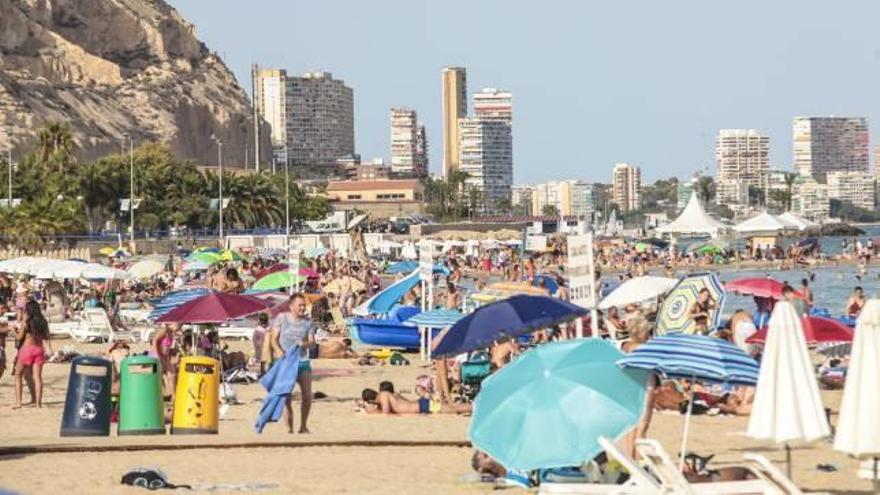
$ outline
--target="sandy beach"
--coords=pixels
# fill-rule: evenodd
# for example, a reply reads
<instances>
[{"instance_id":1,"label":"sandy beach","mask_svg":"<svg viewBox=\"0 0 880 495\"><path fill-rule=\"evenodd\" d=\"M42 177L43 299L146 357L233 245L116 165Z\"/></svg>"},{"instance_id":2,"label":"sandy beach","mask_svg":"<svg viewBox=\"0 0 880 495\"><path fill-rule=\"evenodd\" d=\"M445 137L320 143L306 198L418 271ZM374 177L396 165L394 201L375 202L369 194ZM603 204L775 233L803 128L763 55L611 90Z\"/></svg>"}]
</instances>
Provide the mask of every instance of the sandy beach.
<instances>
[{"instance_id":1,"label":"sandy beach","mask_svg":"<svg viewBox=\"0 0 880 495\"><path fill-rule=\"evenodd\" d=\"M281 425L271 424L261 436L252 429L262 391L258 385L236 385L236 392L245 405L233 406L220 424L220 435L116 437L59 438L59 429L69 369L68 364L48 364L44 370L47 386L44 409L13 410L13 379L7 374L0 381L0 434L6 454L0 457L0 487L25 494L65 492L69 494L138 493L142 490L120 486L120 478L130 467L160 467L174 483L195 485L198 493L240 493L245 490L260 493L490 493L494 487L462 480L471 473L469 463L472 450L467 446L468 416L439 416L384 417L353 413L353 401L364 387L374 387L382 380L392 380L400 391L412 398L415 378L429 370L419 364L417 355L410 355L411 366L361 367L347 360L318 360L313 363L316 378L314 389L329 396L314 403L309 435L287 434ZM782 447L757 443L744 435L748 418L696 416L693 422L689 448L703 455L716 454L713 466L737 462L745 451L759 451L778 464L785 458ZM801 488L846 493L868 492L871 483L854 477L858 462L832 450L826 441L794 449L794 479ZM659 439L670 453L678 453L683 417L676 414L656 414L649 436ZM841 394L823 391L824 403L836 412ZM98 353L105 345L76 344L78 351ZM817 464L832 464L839 470L833 474L816 470ZM74 452L40 453L44 449L62 446ZM249 342L229 342L232 348L247 349ZM74 344L66 339L53 342L55 348ZM371 445L378 442L397 442L396 446ZM9 454L17 447L25 448L22 452ZM30 474L42 470L40 477Z\"/></svg>"}]
</instances>

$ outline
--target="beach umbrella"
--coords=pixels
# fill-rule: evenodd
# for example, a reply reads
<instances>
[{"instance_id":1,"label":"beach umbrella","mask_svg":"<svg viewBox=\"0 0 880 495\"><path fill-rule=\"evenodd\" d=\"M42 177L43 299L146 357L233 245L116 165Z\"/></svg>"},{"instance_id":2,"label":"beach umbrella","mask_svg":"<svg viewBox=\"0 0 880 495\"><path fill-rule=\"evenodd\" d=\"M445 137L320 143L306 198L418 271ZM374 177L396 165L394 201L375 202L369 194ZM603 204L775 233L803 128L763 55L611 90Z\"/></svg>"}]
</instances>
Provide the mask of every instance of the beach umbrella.
<instances>
[{"instance_id":1,"label":"beach umbrella","mask_svg":"<svg viewBox=\"0 0 880 495\"><path fill-rule=\"evenodd\" d=\"M192 289L180 290L169 293L158 302L148 316L148 320L153 321L167 313L173 309L193 299L203 296L209 292L206 288L200 288L196 289Z\"/></svg>"},{"instance_id":2,"label":"beach umbrella","mask_svg":"<svg viewBox=\"0 0 880 495\"><path fill-rule=\"evenodd\" d=\"M127 271L132 277L144 279L145 278L149 278L164 271L165 264L161 262L153 260L143 260L135 263L130 266Z\"/></svg>"},{"instance_id":3,"label":"beach umbrella","mask_svg":"<svg viewBox=\"0 0 880 495\"><path fill-rule=\"evenodd\" d=\"M416 314L402 323L405 325L418 327L420 332L420 354L423 359L431 360L431 329L442 329L450 327L465 316L462 312L452 309L441 308Z\"/></svg>"},{"instance_id":4,"label":"beach umbrella","mask_svg":"<svg viewBox=\"0 0 880 495\"><path fill-rule=\"evenodd\" d=\"M695 381L741 385L754 385L758 378L758 363L737 346L724 340L700 335L675 334L652 338L618 361L618 365L627 368L638 368L652 371L666 378L682 378ZM694 397L692 387L685 420L681 449L680 467L683 467Z\"/></svg>"},{"instance_id":5,"label":"beach umbrella","mask_svg":"<svg viewBox=\"0 0 880 495\"><path fill-rule=\"evenodd\" d=\"M186 302L166 313L157 319L155 323L217 324L236 319L267 310L271 307L270 303L251 296L211 291L206 294Z\"/></svg>"},{"instance_id":6,"label":"beach umbrella","mask_svg":"<svg viewBox=\"0 0 880 495\"><path fill-rule=\"evenodd\" d=\"M208 251L195 251L189 255L185 260L195 262L196 261L204 263L211 265L222 261L221 255L217 253Z\"/></svg>"},{"instance_id":7,"label":"beach umbrella","mask_svg":"<svg viewBox=\"0 0 880 495\"><path fill-rule=\"evenodd\" d=\"M131 255L126 249L119 247L105 247L100 249L99 248L99 253L105 256L114 258L121 257L127 257Z\"/></svg>"},{"instance_id":8,"label":"beach umbrella","mask_svg":"<svg viewBox=\"0 0 880 495\"><path fill-rule=\"evenodd\" d=\"M244 259L242 255L236 251L227 249L223 249L219 254L222 261L241 261Z\"/></svg>"},{"instance_id":9,"label":"beach umbrella","mask_svg":"<svg viewBox=\"0 0 880 495\"><path fill-rule=\"evenodd\" d=\"M361 292L366 290L366 285L361 281L356 278L349 276L342 276L328 283L323 289L326 293L340 294L346 290L353 293Z\"/></svg>"},{"instance_id":10,"label":"beach umbrella","mask_svg":"<svg viewBox=\"0 0 880 495\"><path fill-rule=\"evenodd\" d=\"M216 253L220 253L221 251L222 250L218 247L212 246L201 246L203 247L198 247L191 252L196 253L203 252Z\"/></svg>"},{"instance_id":11,"label":"beach umbrella","mask_svg":"<svg viewBox=\"0 0 880 495\"><path fill-rule=\"evenodd\" d=\"M297 285L306 280L303 276L285 271L278 271L265 276L256 281L251 288L252 290L261 291L270 291Z\"/></svg>"},{"instance_id":12,"label":"beach umbrella","mask_svg":"<svg viewBox=\"0 0 880 495\"><path fill-rule=\"evenodd\" d=\"M599 339L582 339L542 345L526 352L483 382L475 403L468 435L474 446L483 451L509 469L531 470L580 465L603 451L597 440L601 436L617 439L637 425L644 408L648 372L636 369L622 369L615 364L623 355L612 343Z\"/></svg>"},{"instance_id":13,"label":"beach umbrella","mask_svg":"<svg viewBox=\"0 0 880 495\"><path fill-rule=\"evenodd\" d=\"M752 438L772 441L785 444L788 473L791 477L790 442L799 441L808 442L829 436L830 432L825 411L821 400L817 381L807 348L801 321L793 305L787 301L778 301L770 317L768 335L764 347L759 377L747 431L747 435Z\"/></svg>"},{"instance_id":14,"label":"beach umbrella","mask_svg":"<svg viewBox=\"0 0 880 495\"><path fill-rule=\"evenodd\" d=\"M748 277L732 280L724 285L724 290L741 294L774 299L779 300L783 299L782 291L785 286L783 282L772 278L762 277ZM796 291L796 295L800 296L800 293Z\"/></svg>"},{"instance_id":15,"label":"beach umbrella","mask_svg":"<svg viewBox=\"0 0 880 495\"><path fill-rule=\"evenodd\" d=\"M483 306L461 319L442 336L434 351L437 356L455 355L487 347L497 341L516 337L537 330L554 326L588 314L588 310L563 300L547 296L527 295L520 294Z\"/></svg>"},{"instance_id":16,"label":"beach umbrella","mask_svg":"<svg viewBox=\"0 0 880 495\"><path fill-rule=\"evenodd\" d=\"M330 252L330 250L323 246L316 247L305 249L303 253L305 257L310 258L314 258L318 257L323 256Z\"/></svg>"},{"instance_id":17,"label":"beach umbrella","mask_svg":"<svg viewBox=\"0 0 880 495\"><path fill-rule=\"evenodd\" d=\"M183 263L182 270L186 272L192 272L205 271L210 268L210 263L202 261L188 261Z\"/></svg>"},{"instance_id":18,"label":"beach umbrella","mask_svg":"<svg viewBox=\"0 0 880 495\"><path fill-rule=\"evenodd\" d=\"M384 272L387 274L410 273L419 267L419 263L417 261L403 260L404 261L399 261L392 264L387 267Z\"/></svg>"},{"instance_id":19,"label":"beach umbrella","mask_svg":"<svg viewBox=\"0 0 880 495\"><path fill-rule=\"evenodd\" d=\"M639 253L643 252L651 247L648 243L638 242L634 244L634 249Z\"/></svg>"},{"instance_id":20,"label":"beach umbrella","mask_svg":"<svg viewBox=\"0 0 880 495\"><path fill-rule=\"evenodd\" d=\"M834 449L861 458L873 458L874 493L880 492L880 483L878 483L878 467L880 467L880 425L877 421L877 417L880 412L880 388L877 384L877 378L880 374L880 300L872 299L866 303L857 321L854 340L840 408L834 444Z\"/></svg>"},{"instance_id":21,"label":"beach umbrella","mask_svg":"<svg viewBox=\"0 0 880 495\"><path fill-rule=\"evenodd\" d=\"M598 308L601 309L624 306L639 303L653 299L662 295L673 289L678 282L678 279L665 277L649 276L640 276L626 281L621 284L599 303Z\"/></svg>"},{"instance_id":22,"label":"beach umbrella","mask_svg":"<svg viewBox=\"0 0 880 495\"><path fill-rule=\"evenodd\" d=\"M823 343L828 343L851 342L854 334L853 329L836 319L820 317L803 317L801 320L805 341L808 346L814 346ZM748 343L765 343L767 336L768 328L764 327L747 340Z\"/></svg>"},{"instance_id":23,"label":"beach umbrella","mask_svg":"<svg viewBox=\"0 0 880 495\"><path fill-rule=\"evenodd\" d=\"M716 304L716 309L710 311L710 328L717 326L717 321L720 313L717 309L720 305L724 292L716 275L711 273L692 274L681 279L665 298L658 313L656 334L661 335L675 333L694 333L696 323L690 316L690 309L698 297L700 290L706 287L709 291L710 297Z\"/></svg>"}]
</instances>

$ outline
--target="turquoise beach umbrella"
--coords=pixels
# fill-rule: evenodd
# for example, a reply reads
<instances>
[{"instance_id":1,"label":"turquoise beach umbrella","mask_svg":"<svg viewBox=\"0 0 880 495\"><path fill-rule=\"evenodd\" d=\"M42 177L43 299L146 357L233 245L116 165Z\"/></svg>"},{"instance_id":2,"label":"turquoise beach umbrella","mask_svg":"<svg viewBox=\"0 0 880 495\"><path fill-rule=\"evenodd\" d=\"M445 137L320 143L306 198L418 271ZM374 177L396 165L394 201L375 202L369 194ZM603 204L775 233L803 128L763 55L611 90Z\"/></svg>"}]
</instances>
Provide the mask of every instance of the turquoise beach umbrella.
<instances>
[{"instance_id":1,"label":"turquoise beach umbrella","mask_svg":"<svg viewBox=\"0 0 880 495\"><path fill-rule=\"evenodd\" d=\"M643 411L648 371L633 369L622 369L615 363L624 356L613 344L599 339L581 340L549 343L528 351L485 381L475 403L469 436L475 447L485 452L508 469L529 470L579 465L604 451L596 439L601 436L617 439L636 425Z\"/></svg>"}]
</instances>

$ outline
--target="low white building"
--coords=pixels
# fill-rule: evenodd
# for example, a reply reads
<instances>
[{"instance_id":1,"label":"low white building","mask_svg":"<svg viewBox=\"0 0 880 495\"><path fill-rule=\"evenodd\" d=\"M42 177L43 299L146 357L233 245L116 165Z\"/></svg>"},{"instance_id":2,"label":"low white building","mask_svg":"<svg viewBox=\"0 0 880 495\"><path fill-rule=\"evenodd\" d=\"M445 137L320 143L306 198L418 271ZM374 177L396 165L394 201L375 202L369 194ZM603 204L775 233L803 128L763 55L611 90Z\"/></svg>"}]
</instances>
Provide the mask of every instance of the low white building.
<instances>
[{"instance_id":1,"label":"low white building","mask_svg":"<svg viewBox=\"0 0 880 495\"><path fill-rule=\"evenodd\" d=\"M820 183L810 176L799 176L795 181L793 185L792 196L792 212L801 217L814 222L822 222L828 219L830 212L830 201L828 193L828 186Z\"/></svg>"},{"instance_id":2,"label":"low white building","mask_svg":"<svg viewBox=\"0 0 880 495\"><path fill-rule=\"evenodd\" d=\"M876 197L875 178L872 173L863 171L835 171L827 173L828 198L848 202L857 207L869 210L874 210L876 203Z\"/></svg>"}]
</instances>

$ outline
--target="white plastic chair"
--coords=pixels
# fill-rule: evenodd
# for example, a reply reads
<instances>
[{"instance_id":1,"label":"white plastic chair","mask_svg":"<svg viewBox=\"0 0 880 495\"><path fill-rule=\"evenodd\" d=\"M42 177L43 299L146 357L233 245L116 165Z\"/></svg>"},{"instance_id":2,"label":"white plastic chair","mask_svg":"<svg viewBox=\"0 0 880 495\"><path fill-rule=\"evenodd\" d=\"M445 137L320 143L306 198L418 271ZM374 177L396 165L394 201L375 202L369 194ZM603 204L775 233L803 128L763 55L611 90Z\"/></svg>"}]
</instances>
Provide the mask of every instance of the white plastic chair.
<instances>
[{"instance_id":1,"label":"white plastic chair","mask_svg":"<svg viewBox=\"0 0 880 495\"><path fill-rule=\"evenodd\" d=\"M648 439L638 439L635 447L645 463L660 482L661 493L665 494L688 495L735 495L758 494L771 494L775 493L771 486L765 481L761 479L755 480L720 482L690 483L681 472L676 464L656 440Z\"/></svg>"}]
</instances>

